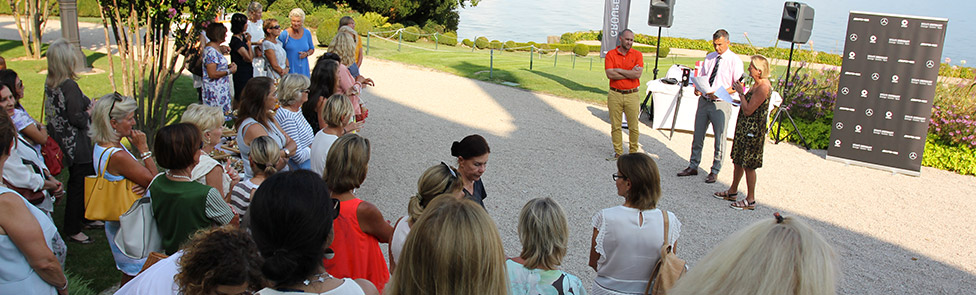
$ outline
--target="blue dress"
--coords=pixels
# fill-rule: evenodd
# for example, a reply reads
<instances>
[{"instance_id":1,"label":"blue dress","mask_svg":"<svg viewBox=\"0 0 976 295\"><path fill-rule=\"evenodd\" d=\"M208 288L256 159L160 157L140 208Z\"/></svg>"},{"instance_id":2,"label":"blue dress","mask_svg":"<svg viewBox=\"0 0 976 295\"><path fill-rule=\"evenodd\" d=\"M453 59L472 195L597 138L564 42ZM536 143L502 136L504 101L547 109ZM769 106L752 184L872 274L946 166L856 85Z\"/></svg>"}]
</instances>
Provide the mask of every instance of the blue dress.
<instances>
[{"instance_id":1,"label":"blue dress","mask_svg":"<svg viewBox=\"0 0 976 295\"><path fill-rule=\"evenodd\" d=\"M286 52L287 59L290 67L289 72L303 75L309 78L310 74L310 70L308 58L299 59L299 52L307 51L314 48L311 33L307 28L303 28L304 31L301 39L292 38L287 31L279 36L278 38Z\"/></svg>"}]
</instances>

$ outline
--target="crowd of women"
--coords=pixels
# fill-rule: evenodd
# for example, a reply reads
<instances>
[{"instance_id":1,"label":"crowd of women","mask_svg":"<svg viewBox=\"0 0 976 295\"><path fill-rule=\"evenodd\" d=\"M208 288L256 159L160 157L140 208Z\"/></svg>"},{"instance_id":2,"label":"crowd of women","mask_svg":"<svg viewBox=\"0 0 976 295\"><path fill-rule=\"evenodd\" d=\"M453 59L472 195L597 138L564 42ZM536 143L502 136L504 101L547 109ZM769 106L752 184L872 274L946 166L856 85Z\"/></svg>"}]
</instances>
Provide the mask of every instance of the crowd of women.
<instances>
[{"instance_id":1,"label":"crowd of women","mask_svg":"<svg viewBox=\"0 0 976 295\"><path fill-rule=\"evenodd\" d=\"M438 163L419 173L416 193L409 197L406 215L389 223L376 206L357 193L367 176L372 143L358 132L368 113L357 94L373 81L360 75L362 60L352 19L343 19L329 50L310 67L307 59L314 51L301 9L291 11L291 26L284 35L275 20L261 20L261 5L252 2L248 15L231 16L231 63L223 56L224 24L208 25L204 52L202 104L189 105L179 122L157 130L151 148L146 134L135 128L136 100L114 92L91 102L74 81L80 58L64 39L52 43L48 50L48 74L45 86L46 127L39 124L18 104L25 88L13 70L0 70L0 105L7 113L0 116L0 165L5 187L0 187L0 290L0 294L67 294L68 283L62 268L67 247L61 235L80 244L93 242L80 229L100 226L84 219L84 177L97 174L110 181L131 180L137 193L149 196L166 258L152 264L127 256L112 242L120 227L119 221L104 221L105 235L122 278L117 294L474 294L641 294L647 291L662 244L677 249L682 224L675 213L660 210L661 186L657 164L644 152L620 156L613 178L622 205L594 212L589 264L597 273L592 283L559 269L567 252L570 231L565 212L553 198L530 199L519 212L517 233L522 246L519 256L506 258L497 227L485 209L488 194L482 179L491 151L484 137L473 134L453 143L449 151L456 163ZM800 220L778 215L737 231L705 256L668 293L679 294L834 294L837 274L836 255L825 239ZM232 117L244 170L239 172L213 158L228 119ZM66 187L54 178L40 151L50 140L60 147L69 176ZM53 201L65 197L64 226L59 230L52 221ZM381 244L387 244L389 256L384 256Z\"/></svg>"}]
</instances>

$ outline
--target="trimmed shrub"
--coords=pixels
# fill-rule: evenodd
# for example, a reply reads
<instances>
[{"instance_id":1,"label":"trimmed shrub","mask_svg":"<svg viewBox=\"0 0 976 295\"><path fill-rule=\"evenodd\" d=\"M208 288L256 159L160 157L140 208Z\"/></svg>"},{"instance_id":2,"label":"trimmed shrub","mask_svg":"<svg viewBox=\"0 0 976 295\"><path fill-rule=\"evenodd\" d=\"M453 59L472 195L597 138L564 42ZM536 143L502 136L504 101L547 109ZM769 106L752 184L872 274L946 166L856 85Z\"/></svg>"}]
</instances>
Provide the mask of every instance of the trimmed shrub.
<instances>
[{"instance_id":1,"label":"trimmed shrub","mask_svg":"<svg viewBox=\"0 0 976 295\"><path fill-rule=\"evenodd\" d=\"M492 40L490 43L490 48L493 49L498 50L502 49L502 42L498 40Z\"/></svg>"},{"instance_id":2,"label":"trimmed shrub","mask_svg":"<svg viewBox=\"0 0 976 295\"><path fill-rule=\"evenodd\" d=\"M465 38L467 39L463 39L461 43L465 46L470 47L474 47L474 42L469 39Z\"/></svg>"},{"instance_id":3,"label":"trimmed shrub","mask_svg":"<svg viewBox=\"0 0 976 295\"><path fill-rule=\"evenodd\" d=\"M586 45L581 43L578 43L574 45L572 50L574 54L578 55L579 56L586 56L589 52L589 46Z\"/></svg>"},{"instance_id":4,"label":"trimmed shrub","mask_svg":"<svg viewBox=\"0 0 976 295\"><path fill-rule=\"evenodd\" d=\"M488 48L488 47L490 44L489 40L485 37L478 37L475 41L475 47L479 49L483 49Z\"/></svg>"},{"instance_id":5,"label":"trimmed shrub","mask_svg":"<svg viewBox=\"0 0 976 295\"><path fill-rule=\"evenodd\" d=\"M365 36L371 31L375 31L374 26L372 22L366 19L363 15L355 14L353 18L355 22L355 31L361 36Z\"/></svg>"},{"instance_id":6,"label":"trimmed shrub","mask_svg":"<svg viewBox=\"0 0 976 295\"><path fill-rule=\"evenodd\" d=\"M963 144L954 144L941 138L937 135L930 133L926 136L926 141L922 163L923 166L931 167L944 170L951 171L964 175L976 175L976 149L967 146Z\"/></svg>"},{"instance_id":7,"label":"trimmed shrub","mask_svg":"<svg viewBox=\"0 0 976 295\"><path fill-rule=\"evenodd\" d=\"M416 26L411 26L406 28L401 32L403 41L412 42L416 42L420 38L422 33L418 27Z\"/></svg>"},{"instance_id":8,"label":"trimmed shrub","mask_svg":"<svg viewBox=\"0 0 976 295\"><path fill-rule=\"evenodd\" d=\"M424 24L423 29L424 32L429 34L438 33L444 33L446 28L446 26L437 23L432 20L429 20Z\"/></svg>"},{"instance_id":9,"label":"trimmed shrub","mask_svg":"<svg viewBox=\"0 0 976 295\"><path fill-rule=\"evenodd\" d=\"M362 15L364 21L362 22L357 21L357 27L363 23L367 22L370 23L373 28L377 28L382 27L388 23L389 18L381 15L381 14L374 12L367 12Z\"/></svg>"},{"instance_id":10,"label":"trimmed shrub","mask_svg":"<svg viewBox=\"0 0 976 295\"><path fill-rule=\"evenodd\" d=\"M456 46L457 44L457 38L456 33L452 32L448 32L446 33L437 35L437 43L450 46Z\"/></svg>"},{"instance_id":11,"label":"trimmed shrub","mask_svg":"<svg viewBox=\"0 0 976 295\"><path fill-rule=\"evenodd\" d=\"M301 8L306 14L306 25L310 25L308 22L308 15L315 13L316 7L311 0L276 0L269 6L265 6L265 12L274 12L278 15L287 18L290 11L295 8ZM244 5L245 9L247 4ZM286 21L285 24L289 24Z\"/></svg>"},{"instance_id":12,"label":"trimmed shrub","mask_svg":"<svg viewBox=\"0 0 976 295\"><path fill-rule=\"evenodd\" d=\"M504 47L506 51L513 51L515 50L511 48L519 47L518 46L516 43L516 42L509 40L504 43Z\"/></svg>"}]
</instances>

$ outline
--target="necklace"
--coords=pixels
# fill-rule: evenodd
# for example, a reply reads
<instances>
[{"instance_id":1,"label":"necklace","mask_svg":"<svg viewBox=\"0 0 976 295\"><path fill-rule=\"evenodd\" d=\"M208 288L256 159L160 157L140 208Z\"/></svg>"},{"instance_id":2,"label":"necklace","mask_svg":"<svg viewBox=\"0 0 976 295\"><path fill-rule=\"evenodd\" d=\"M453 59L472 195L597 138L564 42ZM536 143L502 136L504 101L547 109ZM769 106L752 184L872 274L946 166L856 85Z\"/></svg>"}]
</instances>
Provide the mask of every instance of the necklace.
<instances>
[{"instance_id":1,"label":"necklace","mask_svg":"<svg viewBox=\"0 0 976 295\"><path fill-rule=\"evenodd\" d=\"M307 279L302 282L306 286L310 285L313 282L324 282L324 281L329 279L333 279L334 277L326 272L325 272L317 274L313 277L316 279L309 280L311 279Z\"/></svg>"},{"instance_id":2,"label":"necklace","mask_svg":"<svg viewBox=\"0 0 976 295\"><path fill-rule=\"evenodd\" d=\"M190 181L192 180L189 176L181 175L174 174L168 171L167 170L166 175L167 175L174 178L181 179L185 179L186 181Z\"/></svg>"}]
</instances>

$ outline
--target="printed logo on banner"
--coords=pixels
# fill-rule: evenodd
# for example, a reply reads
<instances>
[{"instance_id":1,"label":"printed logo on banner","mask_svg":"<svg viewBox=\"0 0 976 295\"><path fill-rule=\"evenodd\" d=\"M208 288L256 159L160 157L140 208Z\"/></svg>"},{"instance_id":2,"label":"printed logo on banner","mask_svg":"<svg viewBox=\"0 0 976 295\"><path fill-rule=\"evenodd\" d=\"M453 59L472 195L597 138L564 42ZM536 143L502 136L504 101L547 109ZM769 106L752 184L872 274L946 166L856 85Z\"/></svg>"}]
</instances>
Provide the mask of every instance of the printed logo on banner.
<instances>
[{"instance_id":1,"label":"printed logo on banner","mask_svg":"<svg viewBox=\"0 0 976 295\"><path fill-rule=\"evenodd\" d=\"M880 20L880 24L883 26L887 26L887 25L889 22L888 18L883 18Z\"/></svg>"},{"instance_id":2,"label":"printed logo on banner","mask_svg":"<svg viewBox=\"0 0 976 295\"><path fill-rule=\"evenodd\" d=\"M850 39L852 42L856 42L858 38L858 35L856 34L852 34L850 35Z\"/></svg>"},{"instance_id":3,"label":"printed logo on banner","mask_svg":"<svg viewBox=\"0 0 976 295\"><path fill-rule=\"evenodd\" d=\"M935 66L935 62L932 60L927 60L925 66L930 69L931 69Z\"/></svg>"},{"instance_id":4,"label":"printed logo on banner","mask_svg":"<svg viewBox=\"0 0 976 295\"><path fill-rule=\"evenodd\" d=\"M901 28L908 28L909 21L906 19L907 20L902 20L901 23Z\"/></svg>"},{"instance_id":5,"label":"printed logo on banner","mask_svg":"<svg viewBox=\"0 0 976 295\"><path fill-rule=\"evenodd\" d=\"M892 75L891 79L891 83L896 84L897 84L899 80L899 76L897 75Z\"/></svg>"},{"instance_id":6,"label":"printed logo on banner","mask_svg":"<svg viewBox=\"0 0 976 295\"><path fill-rule=\"evenodd\" d=\"M838 122L834 125L837 127L835 128L839 130L843 129L844 126L842 122Z\"/></svg>"},{"instance_id":7,"label":"printed logo on banner","mask_svg":"<svg viewBox=\"0 0 976 295\"><path fill-rule=\"evenodd\" d=\"M848 95L850 91L851 90L847 87L843 87L841 90L841 93L844 95Z\"/></svg>"},{"instance_id":8,"label":"printed logo on banner","mask_svg":"<svg viewBox=\"0 0 976 295\"><path fill-rule=\"evenodd\" d=\"M890 120L892 119L892 115L893 115L891 111L887 111L885 114L885 118L886 120Z\"/></svg>"},{"instance_id":9,"label":"printed logo on banner","mask_svg":"<svg viewBox=\"0 0 976 295\"><path fill-rule=\"evenodd\" d=\"M865 110L865 115L869 117L873 116L874 113L873 109L869 108Z\"/></svg>"},{"instance_id":10,"label":"printed logo on banner","mask_svg":"<svg viewBox=\"0 0 976 295\"><path fill-rule=\"evenodd\" d=\"M862 131L862 126L860 125L856 125L855 128L855 133L861 133Z\"/></svg>"},{"instance_id":11,"label":"printed logo on banner","mask_svg":"<svg viewBox=\"0 0 976 295\"><path fill-rule=\"evenodd\" d=\"M871 78L872 80L876 81L880 79L880 74L876 72L874 73L872 73Z\"/></svg>"},{"instance_id":12,"label":"printed logo on banner","mask_svg":"<svg viewBox=\"0 0 976 295\"><path fill-rule=\"evenodd\" d=\"M854 60L856 55L855 52L851 51L848 55L848 59L853 60Z\"/></svg>"},{"instance_id":13,"label":"printed logo on banner","mask_svg":"<svg viewBox=\"0 0 976 295\"><path fill-rule=\"evenodd\" d=\"M877 37L875 35L871 35L869 39L869 43L874 44L878 43L877 42Z\"/></svg>"},{"instance_id":14,"label":"printed logo on banner","mask_svg":"<svg viewBox=\"0 0 976 295\"><path fill-rule=\"evenodd\" d=\"M868 92L866 89L861 91L861 97L863 98L867 98L868 96Z\"/></svg>"}]
</instances>

